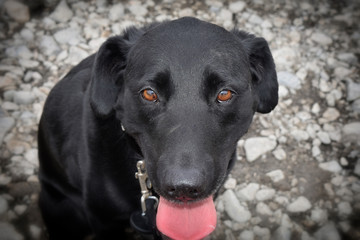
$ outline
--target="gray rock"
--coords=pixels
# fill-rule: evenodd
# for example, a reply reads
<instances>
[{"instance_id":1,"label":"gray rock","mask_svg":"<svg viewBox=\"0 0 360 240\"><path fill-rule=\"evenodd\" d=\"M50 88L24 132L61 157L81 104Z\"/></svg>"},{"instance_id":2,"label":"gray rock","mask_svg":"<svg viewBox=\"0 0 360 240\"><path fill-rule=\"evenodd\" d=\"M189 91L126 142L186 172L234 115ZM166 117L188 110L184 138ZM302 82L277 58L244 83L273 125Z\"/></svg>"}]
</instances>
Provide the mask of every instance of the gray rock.
<instances>
[{"instance_id":1,"label":"gray rock","mask_svg":"<svg viewBox=\"0 0 360 240\"><path fill-rule=\"evenodd\" d=\"M23 82L38 81L42 79L42 78L41 74L39 72L33 71L27 71L25 75L23 80L25 81Z\"/></svg>"},{"instance_id":2,"label":"gray rock","mask_svg":"<svg viewBox=\"0 0 360 240\"><path fill-rule=\"evenodd\" d=\"M56 21L59 22L66 22L72 18L73 17L73 13L67 4L66 0L61 0L61 2L56 6L55 10L51 13L50 17Z\"/></svg>"},{"instance_id":3,"label":"gray rock","mask_svg":"<svg viewBox=\"0 0 360 240\"><path fill-rule=\"evenodd\" d=\"M342 168L339 163L335 160L332 160L332 161L321 163L319 165L320 168L326 171L333 172L333 173L337 173L341 171L342 169Z\"/></svg>"},{"instance_id":4,"label":"gray rock","mask_svg":"<svg viewBox=\"0 0 360 240\"><path fill-rule=\"evenodd\" d=\"M279 169L275 170L274 170L265 174L269 177L270 177L271 180L276 183L277 182L278 182L284 179L285 177L283 171Z\"/></svg>"},{"instance_id":5,"label":"gray rock","mask_svg":"<svg viewBox=\"0 0 360 240\"><path fill-rule=\"evenodd\" d=\"M353 71L350 69L343 67L336 67L334 71L334 74L337 78L341 80L350 75Z\"/></svg>"},{"instance_id":6,"label":"gray rock","mask_svg":"<svg viewBox=\"0 0 360 240\"><path fill-rule=\"evenodd\" d=\"M360 83L354 83L352 80L348 79L347 82L347 101L353 101L360 98Z\"/></svg>"},{"instance_id":7,"label":"gray rock","mask_svg":"<svg viewBox=\"0 0 360 240\"><path fill-rule=\"evenodd\" d=\"M10 117L1 117L0 115L0 145L1 145L6 134L15 126L15 122L14 118Z\"/></svg>"},{"instance_id":8,"label":"gray rock","mask_svg":"<svg viewBox=\"0 0 360 240\"><path fill-rule=\"evenodd\" d=\"M251 217L251 213L246 208L241 205L235 194L232 190L228 190L227 189L223 195L223 199L224 203L225 211L229 216L231 219L237 222L242 223L247 222Z\"/></svg>"},{"instance_id":9,"label":"gray rock","mask_svg":"<svg viewBox=\"0 0 360 240\"><path fill-rule=\"evenodd\" d=\"M21 66L26 69L28 68L29 69L37 68L40 64L38 61L26 59L19 59L19 62L20 66Z\"/></svg>"},{"instance_id":10,"label":"gray rock","mask_svg":"<svg viewBox=\"0 0 360 240\"><path fill-rule=\"evenodd\" d=\"M4 240L23 240L24 238L22 235L17 232L13 225L10 224L6 222L0 222L0 227L1 239Z\"/></svg>"},{"instance_id":11,"label":"gray rock","mask_svg":"<svg viewBox=\"0 0 360 240\"><path fill-rule=\"evenodd\" d=\"M281 148L278 147L277 149L273 151L273 155L274 155L276 159L281 161L286 159L286 155L287 156L285 151Z\"/></svg>"},{"instance_id":12,"label":"gray rock","mask_svg":"<svg viewBox=\"0 0 360 240\"><path fill-rule=\"evenodd\" d=\"M236 179L234 178L228 178L224 184L224 188L227 189L234 189L236 186Z\"/></svg>"},{"instance_id":13,"label":"gray rock","mask_svg":"<svg viewBox=\"0 0 360 240\"><path fill-rule=\"evenodd\" d=\"M253 231L255 235L259 237L259 239L270 239L270 230L267 228L263 228L258 226L254 226Z\"/></svg>"},{"instance_id":14,"label":"gray rock","mask_svg":"<svg viewBox=\"0 0 360 240\"><path fill-rule=\"evenodd\" d=\"M271 240L290 240L291 238L291 230L288 228L284 226L281 226L277 228L273 234L271 238Z\"/></svg>"},{"instance_id":15,"label":"gray rock","mask_svg":"<svg viewBox=\"0 0 360 240\"><path fill-rule=\"evenodd\" d=\"M303 196L301 196L287 206L287 211L294 213L305 212L310 209L312 205L311 204L309 200Z\"/></svg>"},{"instance_id":16,"label":"gray rock","mask_svg":"<svg viewBox=\"0 0 360 240\"><path fill-rule=\"evenodd\" d=\"M241 240L254 240L255 238L254 233L252 231L248 230L245 230L241 232L238 239Z\"/></svg>"},{"instance_id":17,"label":"gray rock","mask_svg":"<svg viewBox=\"0 0 360 240\"><path fill-rule=\"evenodd\" d=\"M347 63L352 64L356 64L358 60L355 54L353 53L346 52L344 53L339 53L337 56L338 59Z\"/></svg>"},{"instance_id":18,"label":"gray rock","mask_svg":"<svg viewBox=\"0 0 360 240\"><path fill-rule=\"evenodd\" d=\"M16 205L14 208L14 212L19 216L24 214L27 209L27 206L23 204L19 205Z\"/></svg>"},{"instance_id":19,"label":"gray rock","mask_svg":"<svg viewBox=\"0 0 360 240\"><path fill-rule=\"evenodd\" d=\"M38 150L36 149L29 149L24 155L25 159L31 163L38 167L39 166L38 155Z\"/></svg>"},{"instance_id":20,"label":"gray rock","mask_svg":"<svg viewBox=\"0 0 360 240\"><path fill-rule=\"evenodd\" d=\"M277 73L278 80L279 84L289 88L291 89L295 89L296 90L301 88L301 83L299 78L294 74L289 72L281 71Z\"/></svg>"},{"instance_id":21,"label":"gray rock","mask_svg":"<svg viewBox=\"0 0 360 240\"><path fill-rule=\"evenodd\" d=\"M31 239L37 240L35 239L40 239L42 230L41 229L41 228L33 224L32 223L29 227L31 237L33 238Z\"/></svg>"},{"instance_id":22,"label":"gray rock","mask_svg":"<svg viewBox=\"0 0 360 240\"><path fill-rule=\"evenodd\" d=\"M352 110L357 113L360 113L360 99L358 99L354 101L351 105Z\"/></svg>"},{"instance_id":23,"label":"gray rock","mask_svg":"<svg viewBox=\"0 0 360 240\"><path fill-rule=\"evenodd\" d=\"M35 96L32 92L24 91L17 91L15 92L14 93L14 99L13 99L16 104L27 105L27 104L31 104L35 101L36 97Z\"/></svg>"},{"instance_id":24,"label":"gray rock","mask_svg":"<svg viewBox=\"0 0 360 240\"><path fill-rule=\"evenodd\" d=\"M252 14L248 20L248 21L256 26L257 25L261 25L263 21L263 19L259 16L255 14Z\"/></svg>"},{"instance_id":25,"label":"gray rock","mask_svg":"<svg viewBox=\"0 0 360 240\"><path fill-rule=\"evenodd\" d=\"M315 222L316 223L321 224L325 223L328 219L328 214L326 210L318 208L316 208L311 211L311 220Z\"/></svg>"},{"instance_id":26,"label":"gray rock","mask_svg":"<svg viewBox=\"0 0 360 240\"><path fill-rule=\"evenodd\" d=\"M0 216L8 211L8 203L6 199L1 196L0 197Z\"/></svg>"},{"instance_id":27,"label":"gray rock","mask_svg":"<svg viewBox=\"0 0 360 240\"><path fill-rule=\"evenodd\" d=\"M353 122L345 125L342 130L343 135L343 139L346 141L356 141L360 142L360 122Z\"/></svg>"},{"instance_id":28,"label":"gray rock","mask_svg":"<svg viewBox=\"0 0 360 240\"><path fill-rule=\"evenodd\" d=\"M31 30L27 28L23 28L20 32L21 37L26 41L28 42L32 42L34 39L34 34Z\"/></svg>"},{"instance_id":29,"label":"gray rock","mask_svg":"<svg viewBox=\"0 0 360 240\"><path fill-rule=\"evenodd\" d=\"M354 174L358 175L359 177L360 175L360 159L358 159L355 166L354 170Z\"/></svg>"},{"instance_id":30,"label":"gray rock","mask_svg":"<svg viewBox=\"0 0 360 240\"><path fill-rule=\"evenodd\" d=\"M134 5L130 5L128 8L132 14L134 14L136 16L140 17L140 16L144 17L148 12L147 8L145 6L138 4L132 4Z\"/></svg>"},{"instance_id":31,"label":"gray rock","mask_svg":"<svg viewBox=\"0 0 360 240\"><path fill-rule=\"evenodd\" d=\"M255 138L250 138L246 140L244 145L246 156L247 161L252 162L254 161L262 155L268 152L274 150L277 145L276 141L272 139L264 137L253 137Z\"/></svg>"},{"instance_id":32,"label":"gray rock","mask_svg":"<svg viewBox=\"0 0 360 240\"><path fill-rule=\"evenodd\" d=\"M234 13L238 13L244 10L246 6L246 2L240 1L235 1L237 2L233 2L229 4L229 10Z\"/></svg>"},{"instance_id":33,"label":"gray rock","mask_svg":"<svg viewBox=\"0 0 360 240\"><path fill-rule=\"evenodd\" d=\"M260 188L259 184L255 183L249 183L247 186L241 189L237 192L237 196L238 196L240 200L247 201L251 201L255 199L256 193L259 189Z\"/></svg>"},{"instance_id":34,"label":"gray rock","mask_svg":"<svg viewBox=\"0 0 360 240\"><path fill-rule=\"evenodd\" d=\"M315 232L314 236L316 239L317 240L341 240L341 238L337 229L336 228L335 224L333 222L329 222Z\"/></svg>"},{"instance_id":35,"label":"gray rock","mask_svg":"<svg viewBox=\"0 0 360 240\"><path fill-rule=\"evenodd\" d=\"M48 36L46 35L42 37L39 42L39 47L40 51L47 56L50 56L57 55L61 50L57 43L52 36Z\"/></svg>"},{"instance_id":36,"label":"gray rock","mask_svg":"<svg viewBox=\"0 0 360 240\"><path fill-rule=\"evenodd\" d=\"M118 4L113 5L110 10L109 12L109 16L110 20L114 21L118 21L123 17L124 13L124 7L122 3L118 3Z\"/></svg>"},{"instance_id":37,"label":"gray rock","mask_svg":"<svg viewBox=\"0 0 360 240\"><path fill-rule=\"evenodd\" d=\"M309 135L306 131L298 129L294 129L296 130L293 130L289 133L298 141L304 141L308 140L310 136Z\"/></svg>"},{"instance_id":38,"label":"gray rock","mask_svg":"<svg viewBox=\"0 0 360 240\"><path fill-rule=\"evenodd\" d=\"M275 190L273 189L262 189L258 191L257 190L256 196L256 200L259 201L266 201L272 199L275 195Z\"/></svg>"},{"instance_id":39,"label":"gray rock","mask_svg":"<svg viewBox=\"0 0 360 240\"><path fill-rule=\"evenodd\" d=\"M19 23L24 23L29 21L30 19L30 12L28 6L27 6L22 3L18 1L9 0L4 2L2 7L4 8L8 16L14 20Z\"/></svg>"},{"instance_id":40,"label":"gray rock","mask_svg":"<svg viewBox=\"0 0 360 240\"><path fill-rule=\"evenodd\" d=\"M64 44L75 45L79 44L80 42L84 40L81 35L80 33L80 29L76 28L65 28L67 29L63 29L55 33L54 36L55 40L60 44Z\"/></svg>"},{"instance_id":41,"label":"gray rock","mask_svg":"<svg viewBox=\"0 0 360 240\"><path fill-rule=\"evenodd\" d=\"M317 133L317 136L323 144L330 144L331 142L331 141L330 137L328 133L323 131L321 131Z\"/></svg>"},{"instance_id":42,"label":"gray rock","mask_svg":"<svg viewBox=\"0 0 360 240\"><path fill-rule=\"evenodd\" d=\"M333 42L331 38L323 33L319 32L316 32L311 35L311 40L312 40L317 43L321 45L325 45L326 46L332 44L332 42Z\"/></svg>"}]
</instances>

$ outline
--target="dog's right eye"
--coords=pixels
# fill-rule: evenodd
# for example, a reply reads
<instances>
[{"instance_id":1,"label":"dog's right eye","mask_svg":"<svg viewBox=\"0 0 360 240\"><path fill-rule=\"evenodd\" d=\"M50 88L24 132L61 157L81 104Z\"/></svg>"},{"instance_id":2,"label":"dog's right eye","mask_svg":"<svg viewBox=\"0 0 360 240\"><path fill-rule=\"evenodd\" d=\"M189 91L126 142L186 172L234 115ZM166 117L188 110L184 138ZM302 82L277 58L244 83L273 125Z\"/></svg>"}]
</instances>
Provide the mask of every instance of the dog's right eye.
<instances>
[{"instance_id":1,"label":"dog's right eye","mask_svg":"<svg viewBox=\"0 0 360 240\"><path fill-rule=\"evenodd\" d=\"M142 91L141 94L144 99L148 101L154 102L158 101L158 97L156 93L151 89L146 89Z\"/></svg>"}]
</instances>

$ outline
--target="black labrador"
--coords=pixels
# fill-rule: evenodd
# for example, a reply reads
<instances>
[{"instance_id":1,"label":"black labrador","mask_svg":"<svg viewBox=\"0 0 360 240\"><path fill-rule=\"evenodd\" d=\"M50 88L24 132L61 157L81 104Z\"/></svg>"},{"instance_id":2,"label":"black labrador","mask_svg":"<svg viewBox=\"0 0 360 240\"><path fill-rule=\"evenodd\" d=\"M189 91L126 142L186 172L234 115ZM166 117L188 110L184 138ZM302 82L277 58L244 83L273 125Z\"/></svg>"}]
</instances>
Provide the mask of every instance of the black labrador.
<instances>
[{"instance_id":1,"label":"black labrador","mask_svg":"<svg viewBox=\"0 0 360 240\"><path fill-rule=\"evenodd\" d=\"M130 214L141 209L141 192L138 180L134 177L138 160L145 160L147 173L155 191L160 197L161 215L158 226L163 233L172 238L200 238L212 231L202 230L202 221L208 223L208 218L213 218L212 196L217 192L236 161L237 141L247 132L255 112L270 113L278 103L278 85L274 62L267 42L263 39L242 31L228 31L221 27L194 18L186 17L177 20L154 24L141 28L130 27L122 35L109 38L100 48L97 53L86 58L69 72L54 88L48 96L40 123L38 139L39 147L41 192L39 204L51 239L83 239L91 235L98 239L125 239L124 226L128 226ZM186 214L190 214L191 224L187 224L185 219L182 226L170 226L179 222ZM199 205L203 212L196 210ZM188 212L182 215L182 209Z\"/></svg>"}]
</instances>

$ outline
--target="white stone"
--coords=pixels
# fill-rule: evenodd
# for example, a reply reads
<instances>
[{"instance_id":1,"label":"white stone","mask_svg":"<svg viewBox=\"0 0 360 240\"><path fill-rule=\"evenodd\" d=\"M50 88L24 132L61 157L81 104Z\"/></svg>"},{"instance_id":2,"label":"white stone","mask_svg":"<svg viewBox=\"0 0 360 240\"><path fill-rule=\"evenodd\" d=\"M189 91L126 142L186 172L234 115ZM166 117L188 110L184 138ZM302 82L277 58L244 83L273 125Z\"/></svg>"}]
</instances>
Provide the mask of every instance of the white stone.
<instances>
[{"instance_id":1,"label":"white stone","mask_svg":"<svg viewBox=\"0 0 360 240\"><path fill-rule=\"evenodd\" d=\"M118 3L118 4L113 5L110 10L109 12L109 16L110 20L115 21L119 21L124 15L124 7L122 3Z\"/></svg>"},{"instance_id":2,"label":"white stone","mask_svg":"<svg viewBox=\"0 0 360 240\"><path fill-rule=\"evenodd\" d=\"M312 147L312 156L315 157L319 156L321 153L321 151L319 147L315 145L315 146Z\"/></svg>"},{"instance_id":3,"label":"white stone","mask_svg":"<svg viewBox=\"0 0 360 240\"><path fill-rule=\"evenodd\" d=\"M134 14L136 16L140 16L144 17L148 12L148 11L146 7L139 4L132 4L134 5L130 5L128 8L132 14Z\"/></svg>"},{"instance_id":4,"label":"white stone","mask_svg":"<svg viewBox=\"0 0 360 240\"><path fill-rule=\"evenodd\" d=\"M287 211L294 213L305 212L311 208L311 204L309 200L303 196L301 196L287 206Z\"/></svg>"},{"instance_id":5,"label":"white stone","mask_svg":"<svg viewBox=\"0 0 360 240\"><path fill-rule=\"evenodd\" d=\"M236 186L236 179L232 178L228 178L224 184L224 188L227 189L234 189Z\"/></svg>"},{"instance_id":6,"label":"white stone","mask_svg":"<svg viewBox=\"0 0 360 240\"><path fill-rule=\"evenodd\" d=\"M20 33L21 37L25 40L29 42L32 42L34 39L34 34L30 29L26 28L25 28L21 30Z\"/></svg>"},{"instance_id":7,"label":"white stone","mask_svg":"<svg viewBox=\"0 0 360 240\"><path fill-rule=\"evenodd\" d=\"M5 186L10 183L12 179L10 178L12 177L10 177L5 174L0 174L0 186Z\"/></svg>"},{"instance_id":8,"label":"white stone","mask_svg":"<svg viewBox=\"0 0 360 240\"><path fill-rule=\"evenodd\" d=\"M38 150L36 149L29 149L25 154L24 156L26 160L35 165L36 166L38 166L39 165L38 160Z\"/></svg>"},{"instance_id":9,"label":"white stone","mask_svg":"<svg viewBox=\"0 0 360 240\"><path fill-rule=\"evenodd\" d=\"M332 172L333 173L337 173L341 171L342 169L342 168L339 163L335 160L332 160L332 161L321 163L319 165L320 168L326 171Z\"/></svg>"},{"instance_id":10,"label":"white stone","mask_svg":"<svg viewBox=\"0 0 360 240\"><path fill-rule=\"evenodd\" d=\"M259 213L261 215L271 216L273 213L269 206L262 202L260 202L256 205L256 209L257 213Z\"/></svg>"},{"instance_id":11,"label":"white stone","mask_svg":"<svg viewBox=\"0 0 360 240\"><path fill-rule=\"evenodd\" d=\"M278 182L284 179L285 177L283 171L279 169L275 170L274 170L265 174L269 177L270 177L271 180L276 183L277 182Z\"/></svg>"},{"instance_id":12,"label":"white stone","mask_svg":"<svg viewBox=\"0 0 360 240\"><path fill-rule=\"evenodd\" d=\"M254 233L252 231L248 230L245 230L241 232L238 239L241 240L254 240L255 238Z\"/></svg>"},{"instance_id":13,"label":"white stone","mask_svg":"<svg viewBox=\"0 0 360 240\"><path fill-rule=\"evenodd\" d=\"M23 215L27 209L27 206L22 204L20 205L16 205L14 209L15 213L20 216L21 215Z\"/></svg>"},{"instance_id":14,"label":"white stone","mask_svg":"<svg viewBox=\"0 0 360 240\"><path fill-rule=\"evenodd\" d=\"M279 226L275 231L272 236L271 239L272 240L290 240L292 235L290 229L284 226Z\"/></svg>"},{"instance_id":15,"label":"white stone","mask_svg":"<svg viewBox=\"0 0 360 240\"><path fill-rule=\"evenodd\" d=\"M17 104L21 104L19 105L25 104L23 105L31 104L35 101L36 97L35 96L32 92L24 91L18 91L14 92L14 102Z\"/></svg>"},{"instance_id":16,"label":"white stone","mask_svg":"<svg viewBox=\"0 0 360 240\"><path fill-rule=\"evenodd\" d=\"M73 13L67 4L66 0L61 0L61 1L57 6L53 12L51 13L50 17L53 19L58 22L66 22L72 18L73 17Z\"/></svg>"},{"instance_id":17,"label":"white stone","mask_svg":"<svg viewBox=\"0 0 360 240\"><path fill-rule=\"evenodd\" d=\"M301 83L299 78L294 74L289 72L281 71L277 73L278 80L279 84L289 88L292 89L300 89L301 87Z\"/></svg>"},{"instance_id":18,"label":"white stone","mask_svg":"<svg viewBox=\"0 0 360 240\"><path fill-rule=\"evenodd\" d=\"M6 240L22 240L25 238L20 234L18 233L14 227L10 224L6 222L0 222L0 227L1 239Z\"/></svg>"},{"instance_id":19,"label":"white stone","mask_svg":"<svg viewBox=\"0 0 360 240\"><path fill-rule=\"evenodd\" d=\"M328 220L328 214L326 210L318 208L316 208L311 211L311 220L318 224L322 225L324 223Z\"/></svg>"},{"instance_id":20,"label":"white stone","mask_svg":"<svg viewBox=\"0 0 360 240\"><path fill-rule=\"evenodd\" d=\"M65 62L72 65L76 65L88 56L90 55L84 50L76 46L71 46L69 51L69 55Z\"/></svg>"},{"instance_id":21,"label":"white stone","mask_svg":"<svg viewBox=\"0 0 360 240\"><path fill-rule=\"evenodd\" d=\"M275 148L277 149L273 151L273 155L274 155L276 159L281 161L286 159L287 156L285 151L281 148L277 147L279 148Z\"/></svg>"},{"instance_id":22,"label":"white stone","mask_svg":"<svg viewBox=\"0 0 360 240\"><path fill-rule=\"evenodd\" d=\"M257 191L256 196L256 200L259 201L266 201L272 199L275 195L275 190L273 189L259 189L261 190Z\"/></svg>"},{"instance_id":23,"label":"white stone","mask_svg":"<svg viewBox=\"0 0 360 240\"><path fill-rule=\"evenodd\" d=\"M323 114L322 116L329 121L333 121L337 120L340 116L340 112L337 109L333 108L328 108Z\"/></svg>"},{"instance_id":24,"label":"white stone","mask_svg":"<svg viewBox=\"0 0 360 240\"><path fill-rule=\"evenodd\" d=\"M350 75L353 71L350 69L343 67L336 67L334 71L334 74L337 78L341 80Z\"/></svg>"},{"instance_id":25,"label":"white stone","mask_svg":"<svg viewBox=\"0 0 360 240\"><path fill-rule=\"evenodd\" d=\"M280 84L278 91L279 98L284 98L288 96L289 95L289 91L288 90L285 86L281 85Z\"/></svg>"},{"instance_id":26,"label":"white stone","mask_svg":"<svg viewBox=\"0 0 360 240\"><path fill-rule=\"evenodd\" d=\"M277 144L275 140L269 138L263 137L253 137L255 138L250 138L246 140L244 145L247 161L252 162L264 154L272 150L276 147Z\"/></svg>"},{"instance_id":27,"label":"white stone","mask_svg":"<svg viewBox=\"0 0 360 240\"><path fill-rule=\"evenodd\" d=\"M237 194L240 200L247 201L251 201L255 199L256 194L260 187L259 184L255 183L249 183L247 186L241 189L237 192Z\"/></svg>"},{"instance_id":28,"label":"white stone","mask_svg":"<svg viewBox=\"0 0 360 240\"><path fill-rule=\"evenodd\" d=\"M312 107L311 112L315 114L318 114L319 113L321 109L319 104L318 103L314 103L314 105Z\"/></svg>"},{"instance_id":29,"label":"white stone","mask_svg":"<svg viewBox=\"0 0 360 240\"><path fill-rule=\"evenodd\" d=\"M80 43L80 42L84 40L82 37L78 28L68 28L64 29L57 31L54 35L55 40L60 44L76 45Z\"/></svg>"},{"instance_id":30,"label":"white stone","mask_svg":"<svg viewBox=\"0 0 360 240\"><path fill-rule=\"evenodd\" d=\"M243 11L246 6L246 2L240 1L236 1L238 2L233 2L229 4L229 10L233 12L234 13L238 13L242 11Z\"/></svg>"},{"instance_id":31,"label":"white stone","mask_svg":"<svg viewBox=\"0 0 360 240\"><path fill-rule=\"evenodd\" d=\"M224 203L225 211L231 219L237 222L242 223L247 222L251 217L251 213L246 208L241 205L235 194L232 190L228 190L227 189L223 195L223 199Z\"/></svg>"},{"instance_id":32,"label":"white stone","mask_svg":"<svg viewBox=\"0 0 360 240\"><path fill-rule=\"evenodd\" d=\"M261 25L263 21L263 19L259 16L255 14L252 14L248 20L248 21L256 26L259 25Z\"/></svg>"},{"instance_id":33,"label":"white stone","mask_svg":"<svg viewBox=\"0 0 360 240\"><path fill-rule=\"evenodd\" d=\"M294 129L296 130L293 130L289 133L298 141L305 141L309 139L309 135L306 131L298 129Z\"/></svg>"},{"instance_id":34,"label":"white stone","mask_svg":"<svg viewBox=\"0 0 360 240\"><path fill-rule=\"evenodd\" d=\"M280 48L273 51L272 51L275 62L277 66L280 65L280 66L283 65L288 66L286 65L291 65L295 62L298 57L298 52L294 50L295 49L287 46L284 47ZM299 83L296 81L294 81L293 84L296 88L300 88ZM284 86L286 86L285 83Z\"/></svg>"},{"instance_id":35,"label":"white stone","mask_svg":"<svg viewBox=\"0 0 360 240\"><path fill-rule=\"evenodd\" d=\"M58 54L61 50L57 43L52 36L48 36L46 35L42 37L39 42L39 47L40 51L47 56L53 56Z\"/></svg>"},{"instance_id":36,"label":"white stone","mask_svg":"<svg viewBox=\"0 0 360 240\"><path fill-rule=\"evenodd\" d=\"M360 99L358 99L354 101L351 105L352 110L357 113L360 113Z\"/></svg>"},{"instance_id":37,"label":"white stone","mask_svg":"<svg viewBox=\"0 0 360 240\"><path fill-rule=\"evenodd\" d=\"M347 101L353 101L360 98L360 83L354 83L352 80L348 79L347 82Z\"/></svg>"},{"instance_id":38,"label":"white stone","mask_svg":"<svg viewBox=\"0 0 360 240\"><path fill-rule=\"evenodd\" d=\"M8 203L6 199L1 196L0 197L0 216L5 213L7 212L8 208Z\"/></svg>"},{"instance_id":39,"label":"white stone","mask_svg":"<svg viewBox=\"0 0 360 240\"><path fill-rule=\"evenodd\" d=\"M316 240L341 240L341 238L337 229L336 228L335 224L333 222L329 222L323 226L318 230L315 232L314 236Z\"/></svg>"},{"instance_id":40,"label":"white stone","mask_svg":"<svg viewBox=\"0 0 360 240\"><path fill-rule=\"evenodd\" d=\"M358 60L357 59L356 55L353 53L346 52L342 53L339 53L337 56L338 59L342 61L346 62L350 64L356 64Z\"/></svg>"},{"instance_id":41,"label":"white stone","mask_svg":"<svg viewBox=\"0 0 360 240\"><path fill-rule=\"evenodd\" d=\"M331 141L330 137L328 133L323 131L321 131L317 133L317 136L323 144L330 144L331 142Z\"/></svg>"},{"instance_id":42,"label":"white stone","mask_svg":"<svg viewBox=\"0 0 360 240\"><path fill-rule=\"evenodd\" d=\"M311 35L311 39L315 42L321 45L328 45L332 44L332 39L328 36L323 33L319 32L316 32Z\"/></svg>"},{"instance_id":43,"label":"white stone","mask_svg":"<svg viewBox=\"0 0 360 240\"><path fill-rule=\"evenodd\" d=\"M0 115L0 145L1 145L6 134L15 126L15 122L14 118L10 117L1 117Z\"/></svg>"},{"instance_id":44,"label":"white stone","mask_svg":"<svg viewBox=\"0 0 360 240\"><path fill-rule=\"evenodd\" d=\"M259 237L259 239L270 239L270 230L267 228L262 228L258 226L254 226L253 231L255 235Z\"/></svg>"}]
</instances>

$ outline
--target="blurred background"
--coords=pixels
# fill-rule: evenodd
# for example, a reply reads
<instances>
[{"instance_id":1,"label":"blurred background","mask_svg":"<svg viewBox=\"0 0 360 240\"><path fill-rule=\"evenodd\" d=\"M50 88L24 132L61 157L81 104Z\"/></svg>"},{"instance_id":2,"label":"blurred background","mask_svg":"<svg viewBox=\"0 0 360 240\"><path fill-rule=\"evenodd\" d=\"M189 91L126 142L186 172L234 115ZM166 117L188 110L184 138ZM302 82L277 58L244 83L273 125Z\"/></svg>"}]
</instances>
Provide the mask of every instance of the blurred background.
<instances>
[{"instance_id":1,"label":"blurred background","mask_svg":"<svg viewBox=\"0 0 360 240\"><path fill-rule=\"evenodd\" d=\"M289 0L200 1L186 0L138 0L122 1L92 0L86 1L64 0L0 0L0 236L0 240L45 239L45 232L37 206L38 193L40 189L37 176L38 164L36 135L38 123L46 97L54 85L74 66L87 56L95 52L108 37L119 34L130 25L142 26L148 23L191 16L220 25L229 30L234 28L241 29L265 38L269 43L277 67L280 101L276 109L269 115L257 114L250 130L238 144L238 161L217 198L218 226L211 239L247 240L258 239L302 240L321 239L360 239L360 82L359 73L360 43L360 1L352 0L293 1Z\"/></svg>"}]
</instances>

